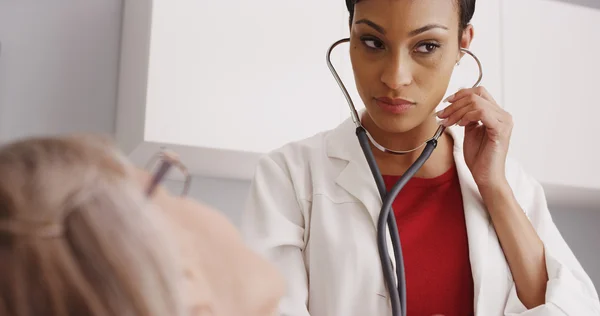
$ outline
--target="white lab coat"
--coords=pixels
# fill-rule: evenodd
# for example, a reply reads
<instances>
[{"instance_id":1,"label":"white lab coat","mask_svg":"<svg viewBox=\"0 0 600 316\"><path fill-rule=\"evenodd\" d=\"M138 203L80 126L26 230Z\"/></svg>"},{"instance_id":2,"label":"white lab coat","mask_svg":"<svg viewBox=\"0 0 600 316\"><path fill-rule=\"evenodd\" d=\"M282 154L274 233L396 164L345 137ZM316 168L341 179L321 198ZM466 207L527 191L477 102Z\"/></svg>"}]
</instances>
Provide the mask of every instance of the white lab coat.
<instances>
[{"instance_id":1,"label":"white lab coat","mask_svg":"<svg viewBox=\"0 0 600 316\"><path fill-rule=\"evenodd\" d=\"M260 160L250 191L243 219L242 230L249 244L278 267L287 280L287 293L280 304L281 316L378 316L391 315L391 308L381 270L376 239L376 225L382 202L356 137L354 123L348 119L337 128L285 146L266 155ZM600 315L598 295L590 279L559 233L550 215L542 187L509 158L506 168L508 180L519 202L544 243L548 276L545 304L528 311L518 299L510 270L473 178L464 160L462 148L462 132L451 127L448 131L455 140L454 154L462 191L474 287L474 306L476 315L485 316L513 315L528 316L552 316L556 315L585 316ZM388 249L392 249L388 237Z\"/></svg>"}]
</instances>

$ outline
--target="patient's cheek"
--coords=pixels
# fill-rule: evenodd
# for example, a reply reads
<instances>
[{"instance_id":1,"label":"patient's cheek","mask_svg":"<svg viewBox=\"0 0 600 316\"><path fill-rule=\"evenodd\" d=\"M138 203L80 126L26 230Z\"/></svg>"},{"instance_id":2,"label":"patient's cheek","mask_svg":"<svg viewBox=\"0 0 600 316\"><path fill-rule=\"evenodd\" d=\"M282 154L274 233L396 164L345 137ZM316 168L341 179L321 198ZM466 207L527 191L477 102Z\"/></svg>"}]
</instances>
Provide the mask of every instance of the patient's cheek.
<instances>
[{"instance_id":1,"label":"patient's cheek","mask_svg":"<svg viewBox=\"0 0 600 316\"><path fill-rule=\"evenodd\" d=\"M284 294L284 280L282 276L274 266L254 253L249 251L246 256L240 264L242 273L246 272L246 277L248 297L255 297L257 304L253 307L255 311L255 315L277 315L279 303ZM254 273L248 273L248 271L254 271Z\"/></svg>"},{"instance_id":2,"label":"patient's cheek","mask_svg":"<svg viewBox=\"0 0 600 316\"><path fill-rule=\"evenodd\" d=\"M254 315L269 315L275 313L284 289L283 278L273 266L246 246L236 228L219 212L191 200L175 198L165 211L173 227L184 266L182 272L187 300L196 315Z\"/></svg>"}]
</instances>

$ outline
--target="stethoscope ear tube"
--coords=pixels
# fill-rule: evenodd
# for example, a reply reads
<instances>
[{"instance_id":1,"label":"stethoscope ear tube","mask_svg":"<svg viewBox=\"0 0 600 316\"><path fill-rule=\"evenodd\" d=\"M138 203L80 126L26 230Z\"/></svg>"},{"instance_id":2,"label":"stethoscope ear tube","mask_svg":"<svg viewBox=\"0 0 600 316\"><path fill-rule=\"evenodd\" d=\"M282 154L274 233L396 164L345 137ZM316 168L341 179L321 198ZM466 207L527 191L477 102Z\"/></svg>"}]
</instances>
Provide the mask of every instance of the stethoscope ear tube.
<instances>
[{"instance_id":1,"label":"stethoscope ear tube","mask_svg":"<svg viewBox=\"0 0 600 316\"><path fill-rule=\"evenodd\" d=\"M399 234L392 206L394 201L401 190L423 165L437 146L438 140L444 132L445 127L440 125L432 138L425 142L425 147L419 157L388 193L386 186L371 149L370 142L384 152L394 154L404 154L414 151L424 145L408 151L396 151L384 148L371 138L362 125L357 111L349 94L331 62L331 54L334 48L342 43L349 42L349 37L336 42L328 49L326 57L327 64L344 95L350 108L352 119L356 126L356 133L361 147L365 156L383 202L377 225L377 242L385 283L389 292L393 316L406 316L406 290L405 275L402 252ZM388 253L386 241L386 223L389 228L396 266L396 278L394 278L394 268ZM468 54L474 58L479 68L479 76L473 88L478 86L482 79L483 73L481 62L473 53L466 49L460 48L462 52ZM393 283L397 279L397 286Z\"/></svg>"}]
</instances>

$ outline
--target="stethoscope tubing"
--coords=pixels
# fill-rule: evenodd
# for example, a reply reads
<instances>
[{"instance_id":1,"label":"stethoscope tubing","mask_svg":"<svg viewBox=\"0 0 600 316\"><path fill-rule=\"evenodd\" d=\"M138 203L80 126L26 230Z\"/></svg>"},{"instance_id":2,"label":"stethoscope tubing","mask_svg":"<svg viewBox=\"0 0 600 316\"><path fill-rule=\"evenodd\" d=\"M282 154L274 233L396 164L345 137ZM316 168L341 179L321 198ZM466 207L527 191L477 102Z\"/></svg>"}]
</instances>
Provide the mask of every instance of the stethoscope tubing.
<instances>
[{"instance_id":1,"label":"stethoscope tubing","mask_svg":"<svg viewBox=\"0 0 600 316\"><path fill-rule=\"evenodd\" d=\"M437 146L439 137L443 134L445 127L440 125L433 137L424 143L425 147L417 159L400 178L388 193L382 174L378 167L371 148L371 144L383 152L400 155L415 151L424 145L407 151L397 151L385 148L376 142L362 125L359 115L347 90L331 62L331 53L335 47L342 43L349 42L351 39L345 38L334 43L327 51L326 60L329 68L345 97L351 110L351 117L356 126L356 134L360 145L372 174L382 200L382 205L377 224L377 243L384 280L389 293L393 316L407 316L405 270L400 237L392 206L398 194L429 158ZM396 267L394 277L394 266L388 254L386 239L387 227L389 229ZM478 86L482 79L483 73L480 61L471 51L461 48L461 50L474 58L479 68L479 78L473 87Z\"/></svg>"}]
</instances>

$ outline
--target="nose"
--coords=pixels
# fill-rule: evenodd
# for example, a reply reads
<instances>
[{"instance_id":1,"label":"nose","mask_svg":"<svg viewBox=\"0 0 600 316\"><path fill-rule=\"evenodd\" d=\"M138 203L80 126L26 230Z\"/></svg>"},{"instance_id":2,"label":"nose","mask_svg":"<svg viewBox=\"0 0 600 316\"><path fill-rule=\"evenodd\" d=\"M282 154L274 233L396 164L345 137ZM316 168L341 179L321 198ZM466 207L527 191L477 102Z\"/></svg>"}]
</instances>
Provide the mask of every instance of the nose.
<instances>
[{"instance_id":1,"label":"nose","mask_svg":"<svg viewBox=\"0 0 600 316\"><path fill-rule=\"evenodd\" d=\"M409 60L398 54L385 63L383 71L381 77L381 81L388 86L391 90L396 90L404 86L410 85L412 82L412 74Z\"/></svg>"}]
</instances>

